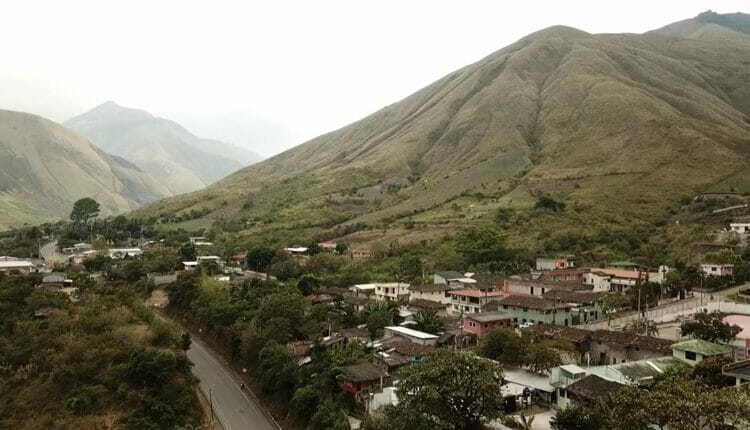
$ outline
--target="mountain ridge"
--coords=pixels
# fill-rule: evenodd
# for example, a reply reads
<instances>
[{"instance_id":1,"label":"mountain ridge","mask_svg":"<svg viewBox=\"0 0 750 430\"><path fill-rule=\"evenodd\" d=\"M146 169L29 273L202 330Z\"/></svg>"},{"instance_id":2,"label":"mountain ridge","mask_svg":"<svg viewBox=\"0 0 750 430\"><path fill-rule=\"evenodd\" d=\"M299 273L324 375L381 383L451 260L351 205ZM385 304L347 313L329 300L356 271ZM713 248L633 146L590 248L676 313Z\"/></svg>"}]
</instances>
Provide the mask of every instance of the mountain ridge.
<instances>
[{"instance_id":1,"label":"mountain ridge","mask_svg":"<svg viewBox=\"0 0 750 430\"><path fill-rule=\"evenodd\" d=\"M91 197L100 202L103 214L118 214L172 194L172 192L134 165L106 153L83 138L59 124L36 115L0 109L0 226L7 227L27 222L51 221L66 218L75 200L84 197Z\"/></svg>"},{"instance_id":2,"label":"mountain ridge","mask_svg":"<svg viewBox=\"0 0 750 430\"><path fill-rule=\"evenodd\" d=\"M178 193L193 191L204 187L231 172L259 160L260 156L250 151L235 145L215 140L196 137L184 127L173 121L155 116L142 109L129 108L121 106L112 101L108 101L82 114L67 120L65 125L87 137L106 151L126 159L148 172L157 179L161 180Z\"/></svg>"}]
</instances>

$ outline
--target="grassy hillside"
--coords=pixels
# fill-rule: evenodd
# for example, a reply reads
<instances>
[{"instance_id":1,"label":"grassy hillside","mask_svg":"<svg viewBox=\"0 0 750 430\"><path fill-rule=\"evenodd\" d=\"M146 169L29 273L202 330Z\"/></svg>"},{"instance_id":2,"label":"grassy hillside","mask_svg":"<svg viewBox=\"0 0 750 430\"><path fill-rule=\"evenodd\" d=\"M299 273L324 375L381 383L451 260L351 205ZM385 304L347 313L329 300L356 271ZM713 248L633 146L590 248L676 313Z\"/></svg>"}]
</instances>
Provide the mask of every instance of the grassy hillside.
<instances>
[{"instance_id":1,"label":"grassy hillside","mask_svg":"<svg viewBox=\"0 0 750 430\"><path fill-rule=\"evenodd\" d=\"M142 204L157 200L172 193L139 168L123 160L104 153L82 137L53 122L30 114L0 110L0 228L28 223L35 223L67 217L75 200L84 197L92 197L101 203L103 214L113 214L131 210Z\"/></svg>"},{"instance_id":2,"label":"grassy hillside","mask_svg":"<svg viewBox=\"0 0 750 430\"><path fill-rule=\"evenodd\" d=\"M198 138L178 124L165 119L156 117L142 110L121 107L110 101L99 106L88 112L66 121L65 125L87 137L104 150L128 160L146 171L177 193L182 193L197 190L243 167L260 160L260 156L246 149L220 141Z\"/></svg>"},{"instance_id":3,"label":"grassy hillside","mask_svg":"<svg viewBox=\"0 0 750 430\"><path fill-rule=\"evenodd\" d=\"M493 222L500 207L512 241L519 245L553 250L565 247L573 238L595 246L603 235L637 232L641 237L654 225L664 223L679 202L747 171L750 141L750 42L741 37L725 40L677 38L656 33L641 35L593 35L567 27L553 27L526 37L353 124L317 138L263 162L240 171L200 192L171 198L136 213L143 216L156 216L173 228L189 219L190 225L232 231L232 238L272 237L280 240L297 241L316 236L335 237L363 230L378 231L382 238L398 226L427 235L469 223ZM567 204L564 211L531 210L544 194ZM371 234L359 234L370 242L379 240Z\"/></svg>"}]
</instances>

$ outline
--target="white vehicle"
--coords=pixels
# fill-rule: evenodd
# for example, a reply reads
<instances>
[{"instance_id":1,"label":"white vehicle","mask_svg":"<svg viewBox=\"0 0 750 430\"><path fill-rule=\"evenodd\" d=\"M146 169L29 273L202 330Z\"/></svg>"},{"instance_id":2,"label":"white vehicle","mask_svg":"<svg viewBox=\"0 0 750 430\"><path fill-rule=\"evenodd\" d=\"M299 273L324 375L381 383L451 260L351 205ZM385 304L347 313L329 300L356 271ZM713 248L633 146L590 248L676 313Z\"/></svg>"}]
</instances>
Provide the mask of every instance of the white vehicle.
<instances>
[{"instance_id":1,"label":"white vehicle","mask_svg":"<svg viewBox=\"0 0 750 430\"><path fill-rule=\"evenodd\" d=\"M534 326L535 325L531 322L526 322L519 325L520 330L521 329L524 329L529 328Z\"/></svg>"}]
</instances>

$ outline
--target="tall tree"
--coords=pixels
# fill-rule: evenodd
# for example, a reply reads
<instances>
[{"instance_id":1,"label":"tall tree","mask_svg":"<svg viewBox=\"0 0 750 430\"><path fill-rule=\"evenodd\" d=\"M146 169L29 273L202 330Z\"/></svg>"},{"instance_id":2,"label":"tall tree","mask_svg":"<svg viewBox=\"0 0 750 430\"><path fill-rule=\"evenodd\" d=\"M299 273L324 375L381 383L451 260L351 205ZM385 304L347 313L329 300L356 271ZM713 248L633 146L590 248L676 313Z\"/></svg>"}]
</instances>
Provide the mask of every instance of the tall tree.
<instances>
[{"instance_id":1,"label":"tall tree","mask_svg":"<svg viewBox=\"0 0 750 430\"><path fill-rule=\"evenodd\" d=\"M440 318L437 313L433 310L419 310L414 316L414 321L417 323L416 326L417 329L428 333L435 334L442 330L443 326L442 322Z\"/></svg>"},{"instance_id":2,"label":"tall tree","mask_svg":"<svg viewBox=\"0 0 750 430\"><path fill-rule=\"evenodd\" d=\"M416 417L421 421L431 424L432 428L459 430L480 430L485 422L496 419L502 415L503 398L500 389L502 377L502 366L495 362L453 350L441 350L427 357L424 361L404 368L400 371L399 402L396 414L405 415L403 419L412 419Z\"/></svg>"},{"instance_id":3,"label":"tall tree","mask_svg":"<svg viewBox=\"0 0 750 430\"><path fill-rule=\"evenodd\" d=\"M75 223L84 225L88 224L88 221L97 217L100 211L100 204L92 198L86 197L75 202L69 218Z\"/></svg>"},{"instance_id":4,"label":"tall tree","mask_svg":"<svg viewBox=\"0 0 750 430\"><path fill-rule=\"evenodd\" d=\"M517 366L523 364L527 343L514 331L503 328L495 328L484 335L479 343L476 351L478 355L509 365Z\"/></svg>"},{"instance_id":5,"label":"tall tree","mask_svg":"<svg viewBox=\"0 0 750 430\"><path fill-rule=\"evenodd\" d=\"M682 335L691 336L711 342L728 343L734 340L735 338L742 330L738 325L731 325L723 321L724 314L715 310L714 312L700 312L695 314L692 320L682 323L681 327Z\"/></svg>"}]
</instances>

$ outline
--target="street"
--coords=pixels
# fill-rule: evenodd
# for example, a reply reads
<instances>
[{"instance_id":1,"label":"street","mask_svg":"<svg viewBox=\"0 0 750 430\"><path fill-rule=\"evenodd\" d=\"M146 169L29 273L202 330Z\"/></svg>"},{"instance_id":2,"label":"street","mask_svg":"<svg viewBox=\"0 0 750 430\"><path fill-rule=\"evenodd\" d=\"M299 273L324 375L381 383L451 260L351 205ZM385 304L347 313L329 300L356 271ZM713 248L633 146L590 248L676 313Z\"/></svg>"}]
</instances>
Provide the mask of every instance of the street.
<instances>
[{"instance_id":1,"label":"street","mask_svg":"<svg viewBox=\"0 0 750 430\"><path fill-rule=\"evenodd\" d=\"M223 426L225 430L273 430L277 429L263 413L246 392L240 389L240 379L230 368L217 358L215 354L205 344L194 336L187 354L188 358L194 363L193 372L200 380L200 389L207 399L211 399L215 416Z\"/></svg>"}]
</instances>

